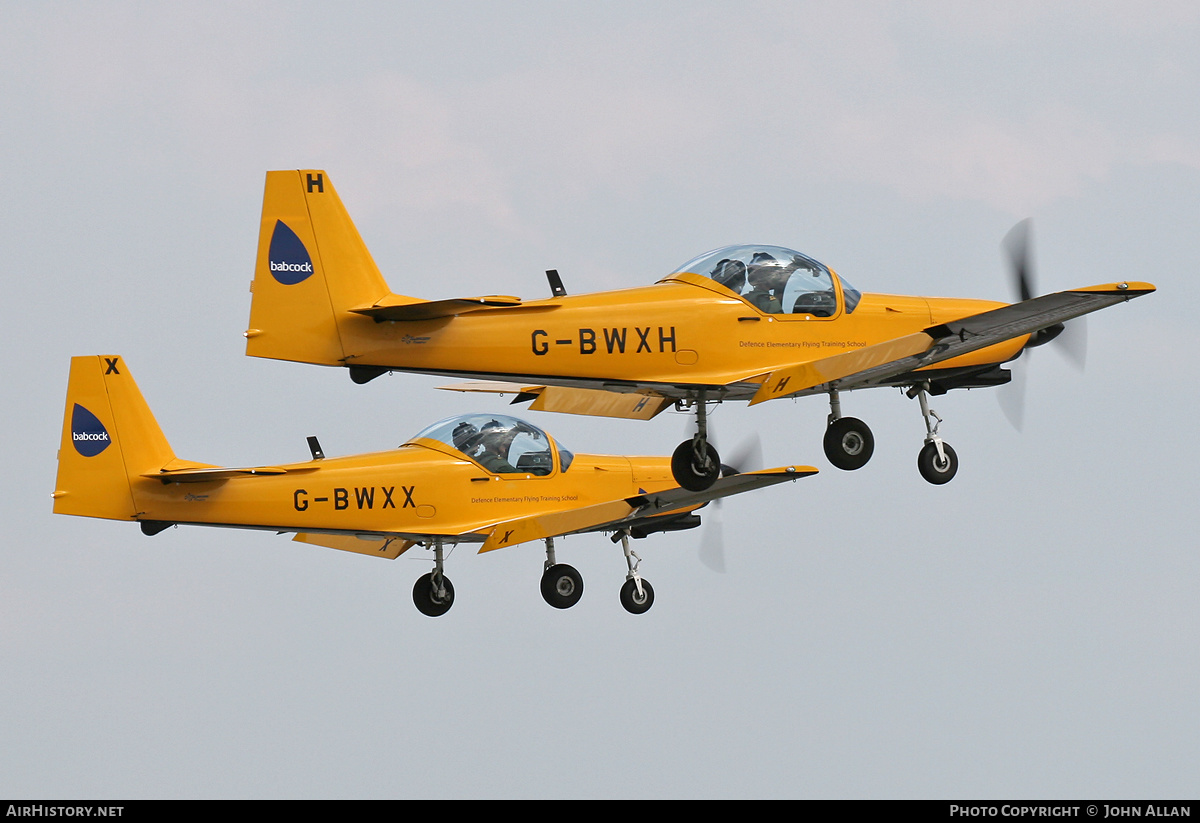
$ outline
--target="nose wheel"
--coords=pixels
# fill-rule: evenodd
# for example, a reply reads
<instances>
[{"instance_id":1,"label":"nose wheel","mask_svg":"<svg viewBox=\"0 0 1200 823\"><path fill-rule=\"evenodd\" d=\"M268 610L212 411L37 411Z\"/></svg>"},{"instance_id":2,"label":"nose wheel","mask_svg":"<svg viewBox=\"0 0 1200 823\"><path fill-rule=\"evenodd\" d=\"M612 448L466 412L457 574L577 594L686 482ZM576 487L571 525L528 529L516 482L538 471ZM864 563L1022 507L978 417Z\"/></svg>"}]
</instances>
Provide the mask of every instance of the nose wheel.
<instances>
[{"instance_id":1,"label":"nose wheel","mask_svg":"<svg viewBox=\"0 0 1200 823\"><path fill-rule=\"evenodd\" d=\"M628 568L627 579L620 591L620 598L622 606L632 614L642 614L649 610L654 600L654 592L649 582L642 578L639 571L640 559L629 547L629 536L627 531L620 533L620 539Z\"/></svg>"},{"instance_id":2,"label":"nose wheel","mask_svg":"<svg viewBox=\"0 0 1200 823\"><path fill-rule=\"evenodd\" d=\"M918 455L918 468L921 475L927 482L937 485L948 483L958 471L958 459L954 450L938 435L938 428L942 420L928 405L927 394L928 384L922 384L909 389L908 396L918 398L927 431L924 445Z\"/></svg>"},{"instance_id":3,"label":"nose wheel","mask_svg":"<svg viewBox=\"0 0 1200 823\"><path fill-rule=\"evenodd\" d=\"M630 579L623 584L620 593L620 599L623 607L632 614L642 614L649 610L654 601L654 592L648 581L641 579L636 580Z\"/></svg>"},{"instance_id":4,"label":"nose wheel","mask_svg":"<svg viewBox=\"0 0 1200 823\"><path fill-rule=\"evenodd\" d=\"M943 442L939 453L939 444L931 443L925 443L918 456L918 469L923 478L931 484L940 485L949 482L957 472L958 466L958 459L953 448Z\"/></svg>"}]
</instances>

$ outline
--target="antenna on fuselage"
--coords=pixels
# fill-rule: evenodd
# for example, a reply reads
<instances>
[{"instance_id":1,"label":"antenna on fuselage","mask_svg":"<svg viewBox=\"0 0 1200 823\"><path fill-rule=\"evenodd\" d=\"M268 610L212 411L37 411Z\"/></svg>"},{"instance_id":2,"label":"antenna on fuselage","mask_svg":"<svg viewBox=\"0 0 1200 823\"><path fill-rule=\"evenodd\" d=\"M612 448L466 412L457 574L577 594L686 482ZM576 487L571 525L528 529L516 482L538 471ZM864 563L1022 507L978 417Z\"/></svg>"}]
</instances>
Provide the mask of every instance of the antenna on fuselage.
<instances>
[{"instance_id":1,"label":"antenna on fuselage","mask_svg":"<svg viewBox=\"0 0 1200 823\"><path fill-rule=\"evenodd\" d=\"M319 460L324 459L325 456L321 448L317 436L308 436L307 441L313 460Z\"/></svg>"},{"instance_id":2,"label":"antenna on fuselage","mask_svg":"<svg viewBox=\"0 0 1200 823\"><path fill-rule=\"evenodd\" d=\"M554 297L561 297L567 294L557 269L546 270L546 275Z\"/></svg>"}]
</instances>

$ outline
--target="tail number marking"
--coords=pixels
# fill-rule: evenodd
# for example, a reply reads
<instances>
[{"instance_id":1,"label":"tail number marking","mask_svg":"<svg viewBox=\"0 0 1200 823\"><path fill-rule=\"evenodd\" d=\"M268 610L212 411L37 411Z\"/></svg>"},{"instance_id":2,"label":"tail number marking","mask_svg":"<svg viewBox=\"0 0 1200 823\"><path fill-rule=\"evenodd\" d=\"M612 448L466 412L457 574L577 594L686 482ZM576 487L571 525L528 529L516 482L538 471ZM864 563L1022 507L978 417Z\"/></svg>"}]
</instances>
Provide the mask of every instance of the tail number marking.
<instances>
[{"instance_id":1,"label":"tail number marking","mask_svg":"<svg viewBox=\"0 0 1200 823\"><path fill-rule=\"evenodd\" d=\"M297 511L307 511L311 505L332 503L334 510L339 511L350 510L373 510L375 502L380 502L380 509L397 509L397 503L395 498L396 486L369 487L334 487L331 496L310 497L307 489L296 489L293 493L293 508ZM403 498L398 508L417 508L414 498L415 486L406 486L400 485Z\"/></svg>"}]
</instances>

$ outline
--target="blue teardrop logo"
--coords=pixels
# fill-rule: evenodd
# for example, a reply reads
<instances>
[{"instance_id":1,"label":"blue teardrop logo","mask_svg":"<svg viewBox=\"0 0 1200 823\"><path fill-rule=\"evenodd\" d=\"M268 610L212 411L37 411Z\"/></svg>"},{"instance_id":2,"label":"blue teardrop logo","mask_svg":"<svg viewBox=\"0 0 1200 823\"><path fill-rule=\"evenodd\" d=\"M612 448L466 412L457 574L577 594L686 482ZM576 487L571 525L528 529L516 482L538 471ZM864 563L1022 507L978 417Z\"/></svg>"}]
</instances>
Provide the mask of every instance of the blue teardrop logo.
<instances>
[{"instance_id":1,"label":"blue teardrop logo","mask_svg":"<svg viewBox=\"0 0 1200 823\"><path fill-rule=\"evenodd\" d=\"M277 220L272 236L269 251L269 265L272 276L281 284L292 285L302 282L313 274L313 265L308 251L298 236L283 221Z\"/></svg>"},{"instance_id":2,"label":"blue teardrop logo","mask_svg":"<svg viewBox=\"0 0 1200 823\"><path fill-rule=\"evenodd\" d=\"M79 404L74 404L71 424L73 444L77 452L83 456L88 457L96 456L105 450L111 443L109 433L101 421L88 410Z\"/></svg>"}]
</instances>

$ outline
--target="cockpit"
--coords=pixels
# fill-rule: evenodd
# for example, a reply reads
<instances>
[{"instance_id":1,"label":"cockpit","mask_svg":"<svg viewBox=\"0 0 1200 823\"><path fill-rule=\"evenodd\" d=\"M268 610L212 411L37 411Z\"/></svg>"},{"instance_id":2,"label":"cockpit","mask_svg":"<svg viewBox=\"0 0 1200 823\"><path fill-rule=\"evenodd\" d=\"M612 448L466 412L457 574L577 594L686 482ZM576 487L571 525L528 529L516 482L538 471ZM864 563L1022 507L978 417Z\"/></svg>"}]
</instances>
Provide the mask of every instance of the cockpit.
<instances>
[{"instance_id":1,"label":"cockpit","mask_svg":"<svg viewBox=\"0 0 1200 823\"><path fill-rule=\"evenodd\" d=\"M410 442L422 439L435 440L453 448L491 472L501 474L521 473L542 476L551 474L554 469L554 449L551 439L541 429L515 417L493 414L469 414L445 419L422 430ZM566 471L573 459L573 453L559 447L560 471Z\"/></svg>"},{"instance_id":2,"label":"cockpit","mask_svg":"<svg viewBox=\"0 0 1200 823\"><path fill-rule=\"evenodd\" d=\"M736 294L765 313L832 317L838 312L838 294L834 276L829 269L817 261L791 249L766 245L741 245L723 247L692 259L675 270L672 274L688 272L705 276ZM854 312L862 295L844 280L840 280L846 313Z\"/></svg>"}]
</instances>

